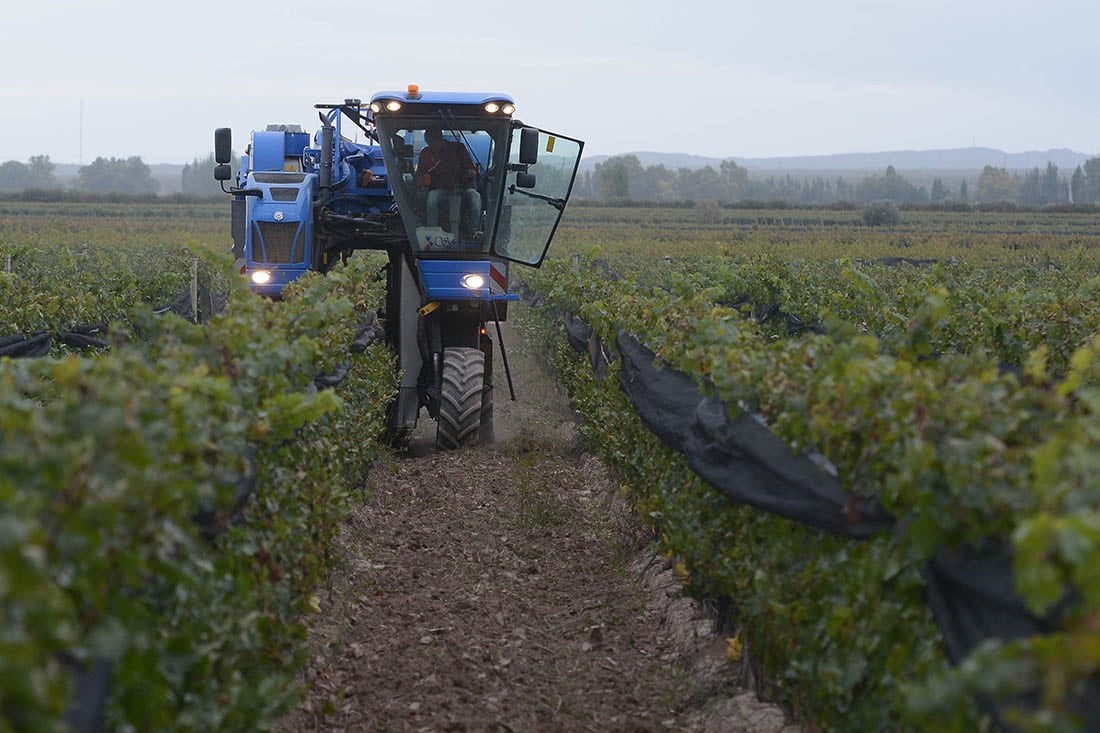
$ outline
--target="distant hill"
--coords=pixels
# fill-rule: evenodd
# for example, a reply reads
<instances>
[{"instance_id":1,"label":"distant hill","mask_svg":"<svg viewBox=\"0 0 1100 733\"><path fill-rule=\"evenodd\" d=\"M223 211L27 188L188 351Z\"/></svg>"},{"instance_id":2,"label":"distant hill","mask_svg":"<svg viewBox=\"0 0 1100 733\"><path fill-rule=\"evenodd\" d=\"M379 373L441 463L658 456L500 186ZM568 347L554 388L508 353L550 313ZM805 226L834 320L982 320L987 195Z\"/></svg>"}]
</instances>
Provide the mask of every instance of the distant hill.
<instances>
[{"instance_id":1,"label":"distant hill","mask_svg":"<svg viewBox=\"0 0 1100 733\"><path fill-rule=\"evenodd\" d=\"M760 158L746 158L734 156L726 158L751 171L802 173L855 171L868 172L881 172L891 165L899 171L941 170L948 171L980 171L986 164L1011 170L1029 170L1036 167L1045 168L1050 160L1062 171L1071 171L1093 156L1066 149L1010 153L990 148L971 147L945 150L905 151ZM703 168L708 165L717 169L724 159L674 153L633 152L625 154L636 155L643 166L662 165L671 170ZM601 155L583 158L581 168L589 169L613 156Z\"/></svg>"}]
</instances>

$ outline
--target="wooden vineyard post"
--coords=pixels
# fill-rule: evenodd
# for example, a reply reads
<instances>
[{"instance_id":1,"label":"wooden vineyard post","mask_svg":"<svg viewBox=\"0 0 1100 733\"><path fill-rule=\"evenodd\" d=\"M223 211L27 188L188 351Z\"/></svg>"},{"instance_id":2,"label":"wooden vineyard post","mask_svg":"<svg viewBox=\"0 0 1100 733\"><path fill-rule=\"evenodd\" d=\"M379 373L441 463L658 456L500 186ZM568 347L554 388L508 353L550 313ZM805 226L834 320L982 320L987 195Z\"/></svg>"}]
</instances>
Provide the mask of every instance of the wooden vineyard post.
<instances>
[{"instance_id":1,"label":"wooden vineyard post","mask_svg":"<svg viewBox=\"0 0 1100 733\"><path fill-rule=\"evenodd\" d=\"M198 302L198 269L199 261L197 258L192 260L191 271L191 278L190 295L192 314L192 319L194 323L199 323Z\"/></svg>"}]
</instances>

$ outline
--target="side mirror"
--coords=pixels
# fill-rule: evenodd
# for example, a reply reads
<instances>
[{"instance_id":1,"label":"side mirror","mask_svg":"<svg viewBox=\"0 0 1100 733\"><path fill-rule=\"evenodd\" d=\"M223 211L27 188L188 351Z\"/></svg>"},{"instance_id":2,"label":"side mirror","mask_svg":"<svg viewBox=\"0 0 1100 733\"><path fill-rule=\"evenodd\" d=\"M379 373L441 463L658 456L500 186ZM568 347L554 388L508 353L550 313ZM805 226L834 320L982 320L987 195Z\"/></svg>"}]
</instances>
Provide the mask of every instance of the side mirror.
<instances>
[{"instance_id":1,"label":"side mirror","mask_svg":"<svg viewBox=\"0 0 1100 733\"><path fill-rule=\"evenodd\" d=\"M226 181L231 179L232 175L232 170L230 165L226 164L219 164L214 169L214 179L218 181Z\"/></svg>"},{"instance_id":2,"label":"side mirror","mask_svg":"<svg viewBox=\"0 0 1100 733\"><path fill-rule=\"evenodd\" d=\"M533 164L537 163L538 156L539 130L535 128L523 127L521 133L519 160L521 164Z\"/></svg>"},{"instance_id":3,"label":"side mirror","mask_svg":"<svg viewBox=\"0 0 1100 733\"><path fill-rule=\"evenodd\" d=\"M517 188L524 188L528 189L536 187L536 174L524 172L519 172L517 175L515 184Z\"/></svg>"},{"instance_id":4,"label":"side mirror","mask_svg":"<svg viewBox=\"0 0 1100 733\"><path fill-rule=\"evenodd\" d=\"M232 156L232 133L230 128L217 128L214 133L214 147L215 161L220 165L226 164L230 163Z\"/></svg>"}]
</instances>

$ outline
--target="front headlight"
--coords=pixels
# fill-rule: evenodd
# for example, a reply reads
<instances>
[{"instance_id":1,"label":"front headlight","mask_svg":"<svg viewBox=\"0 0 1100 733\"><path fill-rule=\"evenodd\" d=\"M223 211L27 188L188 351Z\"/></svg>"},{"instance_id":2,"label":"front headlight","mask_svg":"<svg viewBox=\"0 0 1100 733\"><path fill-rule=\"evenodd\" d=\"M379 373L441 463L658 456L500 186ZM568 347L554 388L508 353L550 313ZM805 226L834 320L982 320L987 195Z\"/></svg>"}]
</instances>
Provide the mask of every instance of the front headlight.
<instances>
[{"instance_id":1,"label":"front headlight","mask_svg":"<svg viewBox=\"0 0 1100 733\"><path fill-rule=\"evenodd\" d=\"M491 101L486 103L483 107L486 113L491 114L502 113L505 115L512 115L515 111L514 105L510 103L502 101Z\"/></svg>"},{"instance_id":2,"label":"front headlight","mask_svg":"<svg viewBox=\"0 0 1100 733\"><path fill-rule=\"evenodd\" d=\"M251 274L251 279L254 284L263 285L271 281L272 277L270 271L258 270Z\"/></svg>"},{"instance_id":3,"label":"front headlight","mask_svg":"<svg viewBox=\"0 0 1100 733\"><path fill-rule=\"evenodd\" d=\"M471 273L463 276L461 280L464 287L468 289L475 290L483 288L485 284L485 279L482 275L475 273Z\"/></svg>"}]
</instances>

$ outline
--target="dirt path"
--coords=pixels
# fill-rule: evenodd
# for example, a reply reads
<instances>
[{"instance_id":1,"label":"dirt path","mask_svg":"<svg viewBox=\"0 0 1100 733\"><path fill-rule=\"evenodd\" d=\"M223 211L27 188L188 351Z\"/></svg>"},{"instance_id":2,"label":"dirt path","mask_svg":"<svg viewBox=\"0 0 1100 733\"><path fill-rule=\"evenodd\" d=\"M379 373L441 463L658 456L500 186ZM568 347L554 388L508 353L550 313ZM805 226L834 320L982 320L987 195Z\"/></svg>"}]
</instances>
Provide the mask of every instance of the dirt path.
<instances>
[{"instance_id":1,"label":"dirt path","mask_svg":"<svg viewBox=\"0 0 1100 733\"><path fill-rule=\"evenodd\" d=\"M785 731L782 714L740 688L739 666L726 659L724 639L714 636L707 615L680 595L675 575L646 549L647 538L623 505L600 462L582 450L565 398L535 365L513 328L505 333L520 402L509 402L502 373L497 385L496 446L438 454L431 447L434 426L427 423L415 438L408 454L373 472L366 499L343 529L339 548L343 565L320 597L322 610L310 634L311 658L305 673L310 692L298 710L281 722L280 731Z\"/></svg>"}]
</instances>

